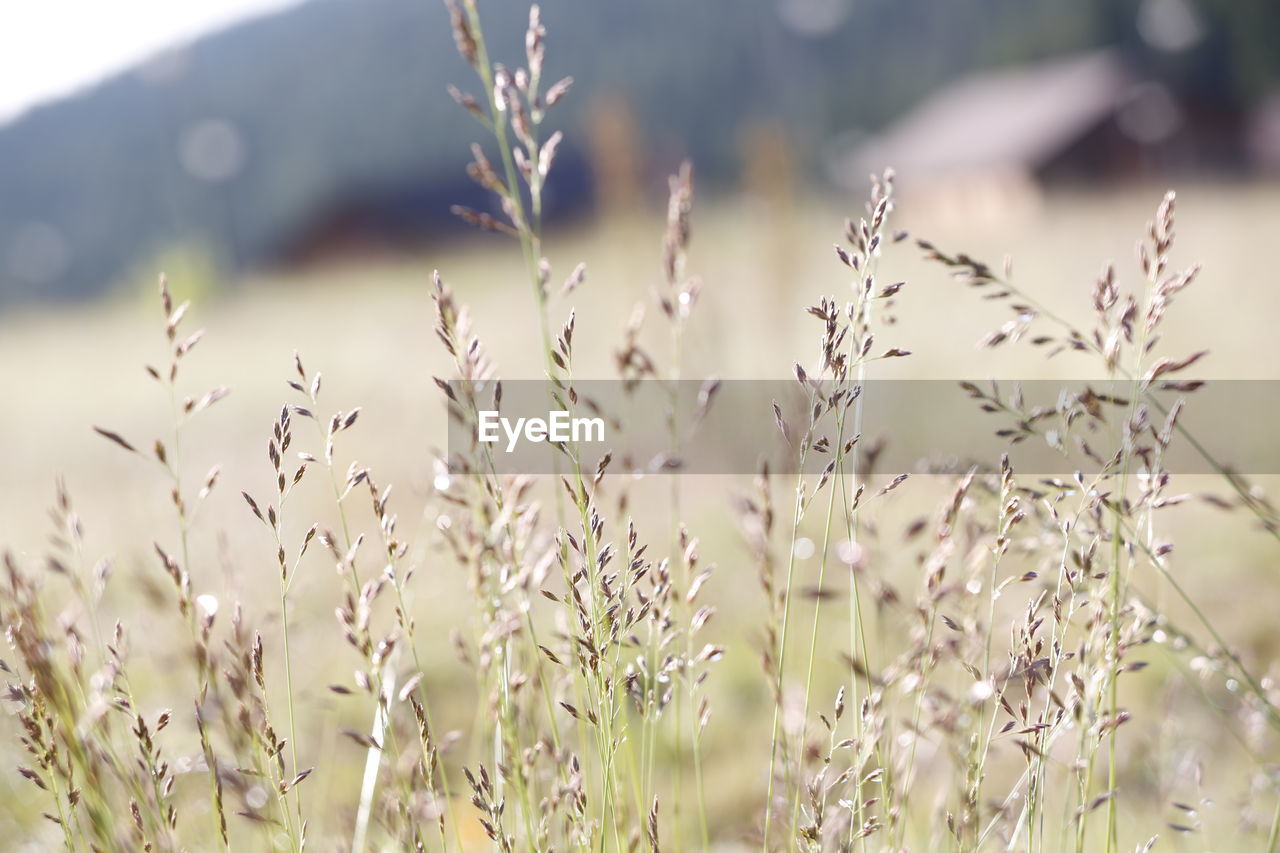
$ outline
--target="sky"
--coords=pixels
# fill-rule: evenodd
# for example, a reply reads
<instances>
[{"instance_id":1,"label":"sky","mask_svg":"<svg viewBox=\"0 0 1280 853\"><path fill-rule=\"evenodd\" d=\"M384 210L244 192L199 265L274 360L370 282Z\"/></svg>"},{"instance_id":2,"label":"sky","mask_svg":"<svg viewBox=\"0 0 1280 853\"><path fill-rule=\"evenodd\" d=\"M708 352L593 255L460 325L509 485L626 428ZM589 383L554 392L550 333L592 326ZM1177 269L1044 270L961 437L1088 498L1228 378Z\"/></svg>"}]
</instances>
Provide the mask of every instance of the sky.
<instances>
[{"instance_id":1,"label":"sky","mask_svg":"<svg viewBox=\"0 0 1280 853\"><path fill-rule=\"evenodd\" d=\"M0 0L0 123L10 119L34 105L66 95L145 60L159 52L246 18L295 5L301 0L30 0Z\"/></svg>"}]
</instances>

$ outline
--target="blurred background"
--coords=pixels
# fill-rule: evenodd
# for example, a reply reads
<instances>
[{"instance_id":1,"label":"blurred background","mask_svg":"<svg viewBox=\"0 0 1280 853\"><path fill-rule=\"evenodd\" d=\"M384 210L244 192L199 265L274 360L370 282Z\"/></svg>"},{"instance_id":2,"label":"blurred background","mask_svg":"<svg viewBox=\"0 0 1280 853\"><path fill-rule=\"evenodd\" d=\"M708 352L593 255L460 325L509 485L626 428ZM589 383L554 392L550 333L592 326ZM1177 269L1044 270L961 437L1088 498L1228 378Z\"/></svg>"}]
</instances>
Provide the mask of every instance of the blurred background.
<instances>
[{"instance_id":1,"label":"blurred background","mask_svg":"<svg viewBox=\"0 0 1280 853\"><path fill-rule=\"evenodd\" d=\"M467 683L448 661L447 624L465 581L441 567L432 447L444 443L444 405L430 378L450 370L432 330L431 269L444 271L507 377L537 377L537 327L518 249L501 236L471 232L449 214L451 204L493 209L462 169L481 130L445 88L473 89L475 75L456 55L444 6L437 0L203 0L183 3L62 1L0 7L0 545L33 557L44 544L56 475L63 474L84 519L88 552L114 554L119 572L156 591L155 519L170 519L166 480L89 431L97 423L144 445L169 429L169 404L141 369L166 357L155 279L162 270L208 336L183 369L192 396L223 383L234 392L190 429L182 448L194 481L217 462L227 485L204 508L192 572L198 586L242 597L271 620L269 595L256 608L252 591L270 579L271 545L249 520L237 491L270 488L262 444L285 398L295 350L324 377L328 406L365 412L341 453L396 483L404 527L423 531L427 613L439 615L436 680ZM1211 349L1197 368L1204 377L1280 378L1275 232L1280 222L1280 5L1273 0L735 0L731 2L545 0L548 80L572 74L576 84L547 122L566 133L548 189L547 252L559 281L583 260L588 280L553 316L578 310L578 375L608 378L630 314L658 286L667 175L691 157L699 182L690 269L706 282L686 338L685 377L778 378L815 356L819 329L803 308L850 286L830 247L865 203L869 173L893 165L900 179L896 226L997 264L1008 253L1018 282L1070 320L1090 317L1092 284L1102 263L1114 259L1127 285L1141 284L1132 249L1166 188L1179 189L1177 264L1204 263L1206 272L1169 315L1163 348L1172 354ZM876 375L1076 377L1094 369L1085 363L980 351L973 343L1009 317L1006 308L976 299L904 243L886 255L882 278L907 281L889 344L913 352ZM1207 516L1201 508L1178 541L1193 593L1264 669L1277 653L1272 607L1238 610L1240 585L1274 592L1274 552L1244 518ZM711 562L742 561L723 488L698 482L687 512ZM528 6L511 0L480 3L494 57L521 64ZM1210 714L1178 728L1179 759L1232 754L1247 768L1255 762ZM728 827L740 816L733 734L712 732L718 820ZM746 650L723 675L730 714L763 714L760 672ZM757 640L749 621L762 605L752 585L729 583L722 629L731 648ZM298 601L303 641L332 639L332 593ZM28 789L4 773L0 800L16 804L4 819L30 824ZM1221 801L1236 803L1256 778L1236 771L1205 783ZM1161 796L1190 777L1171 763L1149 769ZM340 663L306 659L299 681L323 685ZM138 606L127 584L109 608L126 616ZM660 520L666 486L657 485L649 503ZM332 699L317 687L315 703L330 715ZM1153 690L1146 700L1157 710L1168 694ZM923 502L898 511L904 527Z\"/></svg>"},{"instance_id":2,"label":"blurred background","mask_svg":"<svg viewBox=\"0 0 1280 853\"><path fill-rule=\"evenodd\" d=\"M553 45L549 75L574 74L575 92L557 118L568 138L551 191L553 221L567 224L623 214L662 200L666 174L686 155L696 162L704 190L752 193L776 207L789 194L862 190L867 172L892 163L908 183L928 184L933 206L1023 210L1056 188L1116 186L1192 176L1236 183L1280 170L1280 9L1266 0L1106 0L1030 4L1008 0L742 0L731 7L663 0L642 4L544 3ZM69 26L84 4L66 3L5 12L0 124L0 304L94 298L180 261L218 286L256 270L305 269L351 253L419 251L452 238L451 203L484 207L487 198L461 172L476 128L445 93L447 80L465 88L472 75L453 51L444 5L423 0L230 0L176 5L133 0ZM525 22L519 3L491 2L486 9L496 51L519 51Z\"/></svg>"}]
</instances>

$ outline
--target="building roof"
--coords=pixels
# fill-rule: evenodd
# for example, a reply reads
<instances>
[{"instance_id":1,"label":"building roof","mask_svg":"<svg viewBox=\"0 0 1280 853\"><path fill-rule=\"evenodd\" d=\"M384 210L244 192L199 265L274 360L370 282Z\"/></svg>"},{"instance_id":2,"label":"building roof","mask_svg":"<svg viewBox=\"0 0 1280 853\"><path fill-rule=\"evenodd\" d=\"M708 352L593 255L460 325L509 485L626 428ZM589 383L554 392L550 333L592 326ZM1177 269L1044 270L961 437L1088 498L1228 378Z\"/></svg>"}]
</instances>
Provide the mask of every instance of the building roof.
<instances>
[{"instance_id":1,"label":"building roof","mask_svg":"<svg viewBox=\"0 0 1280 853\"><path fill-rule=\"evenodd\" d=\"M914 179L950 172L1019 169L1033 172L1120 107L1133 80L1110 50L1068 57L1040 64L974 74L947 85L843 158L837 167L842 177L860 182L867 173L891 166Z\"/></svg>"}]
</instances>

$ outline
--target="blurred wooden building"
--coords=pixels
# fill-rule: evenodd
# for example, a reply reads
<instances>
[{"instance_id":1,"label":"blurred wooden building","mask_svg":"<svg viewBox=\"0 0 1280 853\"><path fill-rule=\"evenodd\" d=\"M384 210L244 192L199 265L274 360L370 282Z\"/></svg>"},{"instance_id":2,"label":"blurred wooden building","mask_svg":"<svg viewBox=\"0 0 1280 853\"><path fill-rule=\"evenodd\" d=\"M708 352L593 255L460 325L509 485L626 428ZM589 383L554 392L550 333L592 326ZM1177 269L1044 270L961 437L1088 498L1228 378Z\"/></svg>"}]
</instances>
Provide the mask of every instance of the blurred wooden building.
<instances>
[{"instance_id":1,"label":"blurred wooden building","mask_svg":"<svg viewBox=\"0 0 1280 853\"><path fill-rule=\"evenodd\" d=\"M838 181L851 188L864 188L868 174L892 166L898 173L900 187L940 200L961 195L967 208L989 206L1016 211L1034 203L1045 186L1139 181L1172 174L1230 169L1242 162L1242 117L1229 107L1182 96L1158 80L1133 69L1114 51L1097 51L1041 63L972 74L943 87L880 132L837 154L832 164Z\"/></svg>"}]
</instances>

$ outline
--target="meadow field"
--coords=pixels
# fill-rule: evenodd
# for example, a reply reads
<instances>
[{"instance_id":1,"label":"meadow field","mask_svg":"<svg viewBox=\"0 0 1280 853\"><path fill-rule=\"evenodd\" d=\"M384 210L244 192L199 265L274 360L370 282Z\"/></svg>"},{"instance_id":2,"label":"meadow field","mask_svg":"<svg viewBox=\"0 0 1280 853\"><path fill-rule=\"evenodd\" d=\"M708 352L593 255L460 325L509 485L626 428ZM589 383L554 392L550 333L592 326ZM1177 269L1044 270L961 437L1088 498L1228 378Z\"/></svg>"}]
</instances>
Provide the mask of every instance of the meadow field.
<instances>
[{"instance_id":1,"label":"meadow field","mask_svg":"<svg viewBox=\"0 0 1280 853\"><path fill-rule=\"evenodd\" d=\"M1171 477L1159 505L1130 477L1136 533L1084 508L1064 538L1054 524L1088 496L1052 490L982 459L979 476L918 476L852 510L853 481L785 478L606 475L590 493L601 526L556 518L558 483L452 472L441 462L447 402L433 380L458 370L438 337L432 270L439 269L503 379L543 377L536 303L513 241L485 234L414 256L351 259L210 286L169 279L175 305L193 296L175 341L201 327L207 336L181 360L176 402L142 368L167 365L172 351L154 282L132 282L101 304L21 309L0 319L1 546L6 556L4 677L12 684L3 723L7 772L0 777L0 827L8 849L283 849L317 849L407 849L610 849L1135 850L1257 851L1275 848L1276 541L1261 525L1270 505L1216 476ZM976 343L1010 317L1007 304L982 299L916 246L917 237L1010 268L1019 289L1085 328L1102 263L1114 260L1123 287L1144 287L1134 252L1164 187L1056 194L1019 216L950 217L903 194L891 216L912 237L881 247L877 282L906 281L876 339L912 355L865 365L869 378L1093 379L1107 372L1088 354L1045 355L1025 342L990 350ZM805 311L826 295L845 305L858 278L833 253L846 217L870 217L859 198L797 198L784 208L738 197L697 200L682 274L700 281L698 303L681 332L680 376L787 379L796 363L821 376L821 322ZM1280 187L1180 186L1171 267L1204 266L1161 323L1160 354L1209 350L1195 377L1277 379L1279 293L1270 243ZM549 232L545 250L557 282L583 261L585 283L547 305L554 330L575 310L574 379L611 378L636 304L649 312L638 341L667 364L668 332L654 298L664 292L664 216L659 211ZM577 636L571 599L576 549L594 537L618 550L624 611L648 610L598 650L613 668L601 676ZM303 452L316 459L280 514L286 586L272 526L253 517L277 501L274 465L284 404L317 410L316 422L294 409L287 424L286 478ZM224 385L231 393L173 433L176 405ZM582 585L588 639L604 628L601 576ZM360 415L336 434L331 477L323 460L328 416ZM906 471L862 472L870 496ZM822 499L793 518L796 486ZM410 704L431 713L431 737L421 736ZM170 493L176 484L190 510L181 523ZM1124 572L1123 600L1106 601L1117 572ZM140 452L126 452L93 427L119 435ZM626 543L628 518L650 550ZM318 541L294 562L294 554L313 528ZM863 436L876 434L876 412L865 411ZM777 642L792 638L779 676ZM158 436L167 461L147 459ZM213 465L217 484L198 500Z\"/></svg>"}]
</instances>

